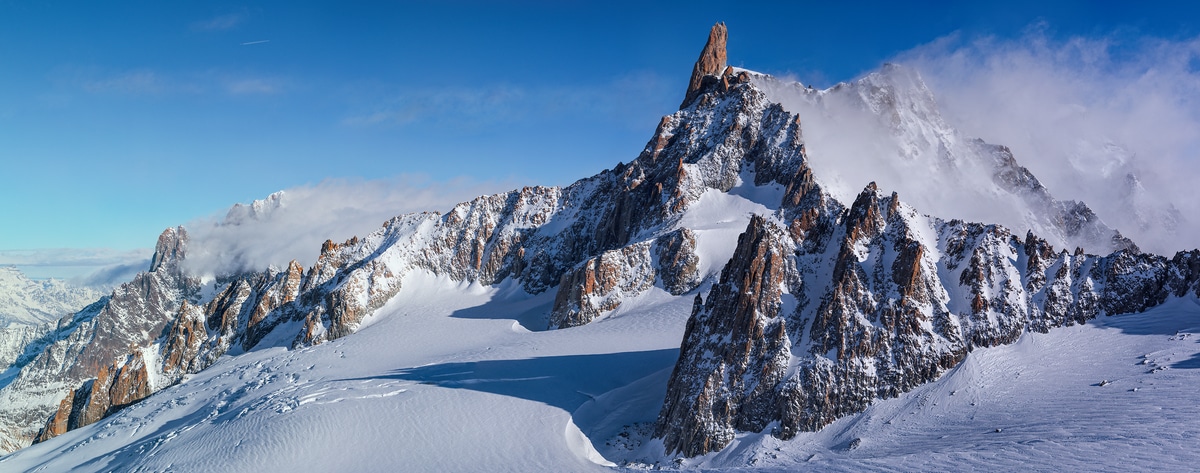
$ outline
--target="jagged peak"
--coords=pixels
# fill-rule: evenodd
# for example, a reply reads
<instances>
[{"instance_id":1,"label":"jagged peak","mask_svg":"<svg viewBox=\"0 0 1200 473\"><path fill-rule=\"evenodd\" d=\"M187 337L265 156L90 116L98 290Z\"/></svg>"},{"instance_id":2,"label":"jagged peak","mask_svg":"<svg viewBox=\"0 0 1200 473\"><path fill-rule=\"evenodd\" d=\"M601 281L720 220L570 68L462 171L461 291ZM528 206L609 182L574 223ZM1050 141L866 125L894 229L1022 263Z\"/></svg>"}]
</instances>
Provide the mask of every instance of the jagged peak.
<instances>
[{"instance_id":1,"label":"jagged peak","mask_svg":"<svg viewBox=\"0 0 1200 473\"><path fill-rule=\"evenodd\" d=\"M228 225L238 225L248 221L261 220L271 213L280 208L285 207L286 192L281 190L273 193L262 199L255 200L248 205L240 203L234 204L228 211L222 223Z\"/></svg>"},{"instance_id":2,"label":"jagged peak","mask_svg":"<svg viewBox=\"0 0 1200 473\"><path fill-rule=\"evenodd\" d=\"M188 233L182 225L177 227L167 228L159 237L155 249L155 251L149 271L154 272L165 265L175 265L185 257L188 238Z\"/></svg>"},{"instance_id":3,"label":"jagged peak","mask_svg":"<svg viewBox=\"0 0 1200 473\"><path fill-rule=\"evenodd\" d=\"M685 108L698 95L702 87L705 76L722 74L726 69L727 57L726 45L728 36L727 28L723 22L718 22L712 27L707 41L699 57L695 63L685 98L680 107Z\"/></svg>"}]
</instances>

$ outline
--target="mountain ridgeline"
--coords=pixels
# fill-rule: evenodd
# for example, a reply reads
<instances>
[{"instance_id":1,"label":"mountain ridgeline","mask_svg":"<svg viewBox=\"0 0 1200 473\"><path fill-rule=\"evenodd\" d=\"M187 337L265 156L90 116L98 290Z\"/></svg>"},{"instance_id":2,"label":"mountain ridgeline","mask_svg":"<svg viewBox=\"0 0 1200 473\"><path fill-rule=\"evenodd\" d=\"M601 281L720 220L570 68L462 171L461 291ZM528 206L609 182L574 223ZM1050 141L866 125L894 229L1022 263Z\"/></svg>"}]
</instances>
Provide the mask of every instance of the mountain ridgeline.
<instances>
[{"instance_id":1,"label":"mountain ridgeline","mask_svg":"<svg viewBox=\"0 0 1200 473\"><path fill-rule=\"evenodd\" d=\"M762 84L772 78L726 65L727 28L717 23L710 32L679 111L663 117L644 150L633 160L565 187L529 187L464 202L445 213L427 212L394 217L373 233L341 243L325 242L316 263L219 278L213 291L181 268L189 240L183 228L169 229L160 239L152 268L85 311L63 321L12 378L0 384L0 398L27 400L0 408L0 431L9 450L86 425L210 366L222 356L274 346L303 347L351 335L371 313L386 303L405 304L400 293L406 275L419 271L487 286L510 280L531 295L555 290L553 306L540 329L566 329L599 320L631 298L655 289L695 300L654 433L670 454L701 455L727 446L738 431L765 431L785 439L861 411L877 399L894 397L939 377L975 348L1013 343L1026 331L1042 332L1101 316L1141 311L1185 294L1200 294L1200 251L1182 252L1171 258L1139 253L1135 244L1102 223L1083 203L1058 201L1004 148L976 141L962 159L977 159L1000 189L1059 212L1045 217L1043 226L1069 239L1081 235L1103 243L1107 257L1056 248L1030 231L1020 236L1001 226L927 217L871 182L849 203L834 198L811 167L799 116L772 100ZM690 213L707 195L753 195L765 211L758 215L727 215L747 221L746 229L718 263L704 262L704 233ZM869 87L874 78L845 89Z\"/></svg>"}]
</instances>

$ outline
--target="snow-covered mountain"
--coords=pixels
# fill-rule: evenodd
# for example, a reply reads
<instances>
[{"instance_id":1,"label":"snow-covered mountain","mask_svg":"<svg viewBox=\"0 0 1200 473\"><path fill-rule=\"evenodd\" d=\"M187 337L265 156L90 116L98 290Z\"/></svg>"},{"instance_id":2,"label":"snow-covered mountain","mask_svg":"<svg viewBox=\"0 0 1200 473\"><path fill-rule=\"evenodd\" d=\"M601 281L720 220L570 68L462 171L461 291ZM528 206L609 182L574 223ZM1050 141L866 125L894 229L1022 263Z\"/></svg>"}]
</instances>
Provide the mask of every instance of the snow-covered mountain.
<instances>
[{"instance_id":1,"label":"snow-covered mountain","mask_svg":"<svg viewBox=\"0 0 1200 473\"><path fill-rule=\"evenodd\" d=\"M1139 250L1135 243L1107 225L1084 202L1059 200L1004 146L991 144L964 135L944 121L933 94L915 70L901 65L887 64L880 70L853 82L839 84L827 90L815 90L797 82L782 81L765 75L754 75L755 85L773 101L804 118L805 140L810 152L824 159L814 160L813 167L831 194L843 201L851 201L864 182L874 182L905 196L906 201L930 214L949 219L996 223L1020 231L1031 230L1059 248L1085 248L1101 254L1122 249ZM1129 198L1130 204L1150 208L1144 195L1139 205Z\"/></svg>"},{"instance_id":2,"label":"snow-covered mountain","mask_svg":"<svg viewBox=\"0 0 1200 473\"><path fill-rule=\"evenodd\" d=\"M0 375L0 448L11 450L27 445L42 427L46 418L54 412L63 398L91 378L107 375L105 370L111 363L160 335L171 316L188 297L194 298L200 287L197 280L183 276L177 264L183 258L186 233L181 227L167 230L159 238L150 268L83 309L46 325L27 337L31 340ZM91 417L93 421L103 416L102 412Z\"/></svg>"},{"instance_id":3,"label":"snow-covered mountain","mask_svg":"<svg viewBox=\"0 0 1200 473\"><path fill-rule=\"evenodd\" d=\"M37 281L29 279L17 267L0 267L0 329L19 325L24 326L41 325L77 311L100 298L103 294L91 288L72 285L66 282L55 279Z\"/></svg>"},{"instance_id":4,"label":"snow-covered mountain","mask_svg":"<svg viewBox=\"0 0 1200 473\"><path fill-rule=\"evenodd\" d=\"M914 467L1013 468L1027 451L1049 456L1121 446L1125 437L1094 437L1076 449L1076 432L1107 420L1141 436L1152 424L1166 435L1186 437L1191 427L1149 421L1134 408L1080 406L1070 396L1105 391L1115 401L1157 403L1184 415L1196 410L1192 361L1200 350L1177 342L1191 337L1200 308L1200 251L1178 252L1172 259L1143 253L1079 202L1058 201L1007 149L964 137L941 121L932 96L913 72L893 65L860 81L820 91L725 65L727 32L719 23L701 53L680 110L664 118L638 158L565 187L528 187L461 203L449 211L400 215L368 235L324 244L316 263L203 279L186 272L190 236L182 227L163 232L149 270L81 312L36 335L0 379L0 429L6 450L41 442L0 459L0 470L196 469L230 471L353 469L575 471L647 467L796 469L802 461L826 468ZM950 212L945 199L962 206L996 206L1005 226L926 215L923 204ZM976 407L1019 408L1045 409L1044 425ZM1006 464L962 446L961 440L1018 453ZM897 449L907 436L935 455L905 458ZM270 205L237 206L229 215L257 219ZM849 125L865 148L853 149L834 130ZM1155 463L1184 466L1195 455L1183 453ZM1007 390L1005 373L1032 373ZM1104 350L1100 364L1084 354Z\"/></svg>"}]
</instances>

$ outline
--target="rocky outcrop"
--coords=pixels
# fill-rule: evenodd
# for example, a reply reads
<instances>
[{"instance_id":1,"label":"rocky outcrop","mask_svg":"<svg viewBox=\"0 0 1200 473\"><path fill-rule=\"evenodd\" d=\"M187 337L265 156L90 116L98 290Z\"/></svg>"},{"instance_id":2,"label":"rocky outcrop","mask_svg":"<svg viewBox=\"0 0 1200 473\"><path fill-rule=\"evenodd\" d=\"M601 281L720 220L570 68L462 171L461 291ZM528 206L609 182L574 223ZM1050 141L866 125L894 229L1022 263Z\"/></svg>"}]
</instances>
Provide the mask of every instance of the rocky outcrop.
<instances>
[{"instance_id":1,"label":"rocky outcrop","mask_svg":"<svg viewBox=\"0 0 1200 473\"><path fill-rule=\"evenodd\" d=\"M1200 251L1180 252L1172 259L1124 250L1105 256L1059 252L1029 232L1022 241L1002 226L941 221L920 215L893 195L886 197L872 183L837 220L831 241L841 241L836 251L813 251L800 240L775 237L767 247L784 246L768 253L794 258L799 284L779 286L788 290L762 290L751 262L765 259L773 266L775 259L744 250L747 241L761 241L762 229L750 228L739 240L739 249L705 303L698 297L655 430L669 453L695 456L724 448L738 431L762 431L771 425L770 433L785 440L803 431L815 431L843 416L860 412L876 400L895 397L935 378L962 361L972 349L1013 343L1026 331L1044 331L1096 317L1143 311L1169 299L1200 292ZM811 209L781 209L780 214L811 214ZM819 238L810 229L830 227L815 224L804 234L805 240Z\"/></svg>"},{"instance_id":2,"label":"rocky outcrop","mask_svg":"<svg viewBox=\"0 0 1200 473\"><path fill-rule=\"evenodd\" d=\"M158 272L165 265L179 262L186 256L186 246L188 238L186 230L181 226L179 227L169 228L160 235L157 241L149 272Z\"/></svg>"},{"instance_id":3,"label":"rocky outcrop","mask_svg":"<svg viewBox=\"0 0 1200 473\"><path fill-rule=\"evenodd\" d=\"M672 295L682 295L696 288L702 281L702 276L699 271L699 257L696 253L696 239L695 234L691 229L681 228L665 235L656 240L655 253L657 260L658 275L664 289Z\"/></svg>"},{"instance_id":4,"label":"rocky outcrop","mask_svg":"<svg viewBox=\"0 0 1200 473\"><path fill-rule=\"evenodd\" d=\"M51 417L47 424L36 436L34 442L41 442L71 430L91 424L152 394L146 363L140 351L128 356L120 365L102 367L96 378L85 383L79 388L70 392L59 405L58 409Z\"/></svg>"},{"instance_id":5,"label":"rocky outcrop","mask_svg":"<svg viewBox=\"0 0 1200 473\"><path fill-rule=\"evenodd\" d=\"M132 347L145 347L150 345L163 333L183 302L195 299L199 293L199 281L184 275L179 267L180 259L186 256L187 232L181 227L166 230L158 241L151 271L141 273L132 280L119 286L108 296L77 313L59 320L52 329L27 347L26 354L9 369L16 372L14 376L0 381L0 449L10 451L28 444L60 406L63 395L73 389L79 394L81 384L126 359Z\"/></svg>"},{"instance_id":6,"label":"rocky outcrop","mask_svg":"<svg viewBox=\"0 0 1200 473\"><path fill-rule=\"evenodd\" d=\"M651 242L645 242L609 251L582 263L576 270L563 274L548 325L552 329L579 326L592 321L603 313L616 309L622 301L640 294L653 287L656 276L650 252Z\"/></svg>"},{"instance_id":7,"label":"rocky outcrop","mask_svg":"<svg viewBox=\"0 0 1200 473\"><path fill-rule=\"evenodd\" d=\"M664 290L674 295L680 295L692 290L703 281L699 271L699 258L695 252L696 242L694 232L684 227L665 234L656 239L605 252L586 261L562 276L550 316L549 327L555 329L583 325L617 308L620 304L649 290L658 281Z\"/></svg>"},{"instance_id":8,"label":"rocky outcrop","mask_svg":"<svg viewBox=\"0 0 1200 473\"><path fill-rule=\"evenodd\" d=\"M716 23L711 29L708 39L701 53L694 66L685 96L680 108L685 108L699 95L706 77L719 75L726 69L727 55L726 45L728 36L727 28L724 23Z\"/></svg>"},{"instance_id":9,"label":"rocky outcrop","mask_svg":"<svg viewBox=\"0 0 1200 473\"><path fill-rule=\"evenodd\" d=\"M798 292L800 282L792 258L793 243L782 228L760 216L754 216L745 232L739 238L735 253L723 270L718 284L714 285L706 302L698 294L684 336L679 359L670 378L667 397L658 420L655 436L662 437L667 450L691 456L718 449L729 443L737 430L761 431L774 416L770 412L779 402L775 385L785 377L791 344L786 321L781 315L786 310L785 297Z\"/></svg>"}]
</instances>

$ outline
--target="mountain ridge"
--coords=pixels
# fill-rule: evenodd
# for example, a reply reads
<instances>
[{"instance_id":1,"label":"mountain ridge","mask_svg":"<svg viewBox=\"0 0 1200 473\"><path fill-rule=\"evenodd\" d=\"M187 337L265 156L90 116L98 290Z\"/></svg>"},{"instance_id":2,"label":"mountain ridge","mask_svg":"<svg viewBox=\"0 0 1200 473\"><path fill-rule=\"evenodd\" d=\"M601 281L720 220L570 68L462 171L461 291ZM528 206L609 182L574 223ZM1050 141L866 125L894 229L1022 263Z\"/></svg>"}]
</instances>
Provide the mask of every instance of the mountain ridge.
<instances>
[{"instance_id":1,"label":"mountain ridge","mask_svg":"<svg viewBox=\"0 0 1200 473\"><path fill-rule=\"evenodd\" d=\"M222 356L273 346L299 348L346 337L399 292L406 274L421 270L462 282L492 285L511 279L529 296L556 290L545 326L563 330L591 323L654 286L680 298L713 281L706 298L698 292L655 434L667 452L693 456L721 449L739 431L761 431L776 422L780 439L816 428L932 380L961 361L972 348L1010 343L1023 333L1083 322L1098 315L1140 311L1188 293L1200 294L1197 252L1180 253L1170 260L1125 248L1105 258L1059 251L1029 231L1023 242L1001 226L930 219L871 182L848 207L829 194L809 162L800 119L756 86L760 76L739 69L701 66L706 57L724 57L725 29L715 27L695 70L707 70L679 112L664 117L639 158L565 187L529 187L462 203L445 213L410 214L394 218L374 233L342 243L326 242L316 263L306 271L298 265L235 277L202 301L195 283L178 273L176 302L158 312L162 330L148 330L132 353L114 356L115 364L95 366L96 380L78 386L57 404L38 437L42 440L87 423L204 369ZM746 230L719 255L701 250L722 235L687 225L688 212L713 195L729 195L748 186L762 192L762 214L747 216ZM180 228L162 236L150 273L169 273L173 262L186 258L186 233ZM1015 183L1032 176L1008 154ZM893 375L887 382L864 374L867 365ZM725 383L726 369L740 374ZM903 363L888 365L896 352Z\"/></svg>"}]
</instances>

